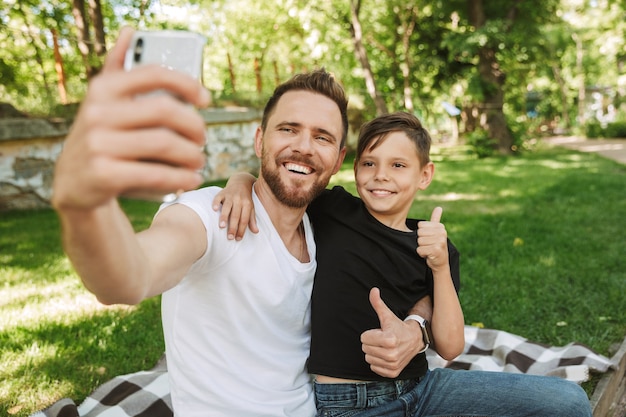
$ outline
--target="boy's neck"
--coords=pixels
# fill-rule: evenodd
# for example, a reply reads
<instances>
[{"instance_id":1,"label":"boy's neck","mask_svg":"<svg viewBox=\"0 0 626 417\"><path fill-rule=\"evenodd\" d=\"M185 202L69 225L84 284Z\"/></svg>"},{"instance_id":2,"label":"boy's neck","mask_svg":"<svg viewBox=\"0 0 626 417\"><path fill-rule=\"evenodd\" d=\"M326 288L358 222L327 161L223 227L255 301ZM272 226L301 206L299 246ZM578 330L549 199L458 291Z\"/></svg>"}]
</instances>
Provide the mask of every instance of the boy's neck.
<instances>
[{"instance_id":1,"label":"boy's neck","mask_svg":"<svg viewBox=\"0 0 626 417\"><path fill-rule=\"evenodd\" d=\"M408 212L401 216L399 214L391 216L387 216L381 213L376 212L365 206L370 215L376 219L380 223L390 228L404 232L408 232L413 231L407 226L406 221L408 214Z\"/></svg>"}]
</instances>

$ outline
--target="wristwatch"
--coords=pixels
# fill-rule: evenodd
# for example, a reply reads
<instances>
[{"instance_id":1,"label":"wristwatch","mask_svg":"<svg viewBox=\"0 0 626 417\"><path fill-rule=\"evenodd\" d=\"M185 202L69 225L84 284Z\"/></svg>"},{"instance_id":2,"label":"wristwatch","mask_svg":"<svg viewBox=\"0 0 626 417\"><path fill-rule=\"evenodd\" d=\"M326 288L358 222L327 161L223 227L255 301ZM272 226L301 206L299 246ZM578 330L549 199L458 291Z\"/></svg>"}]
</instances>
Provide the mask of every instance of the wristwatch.
<instances>
[{"instance_id":1,"label":"wristwatch","mask_svg":"<svg viewBox=\"0 0 626 417\"><path fill-rule=\"evenodd\" d=\"M403 321L413 320L418 322L421 328L424 345L424 348L417 353L422 353L426 351L431 343L427 328L428 321L421 316L416 314L413 314L406 317Z\"/></svg>"}]
</instances>

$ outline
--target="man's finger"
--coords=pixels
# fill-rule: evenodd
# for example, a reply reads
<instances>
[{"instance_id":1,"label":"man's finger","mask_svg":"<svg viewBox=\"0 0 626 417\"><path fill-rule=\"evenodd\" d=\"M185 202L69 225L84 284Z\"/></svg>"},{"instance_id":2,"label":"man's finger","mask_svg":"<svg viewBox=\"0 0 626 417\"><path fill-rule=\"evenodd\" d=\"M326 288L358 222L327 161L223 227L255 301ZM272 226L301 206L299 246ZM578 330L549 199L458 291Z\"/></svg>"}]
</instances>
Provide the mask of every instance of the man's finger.
<instances>
[{"instance_id":1,"label":"man's finger","mask_svg":"<svg viewBox=\"0 0 626 417\"><path fill-rule=\"evenodd\" d=\"M108 53L103 66L103 71L107 71L113 69L119 69L123 68L123 64L125 56L126 51L130 43L130 41L135 31L130 27L126 26L120 30L119 36L113 48Z\"/></svg>"},{"instance_id":2,"label":"man's finger","mask_svg":"<svg viewBox=\"0 0 626 417\"><path fill-rule=\"evenodd\" d=\"M444 210L440 207L435 207L432 212L430 221L436 223L440 223L443 211Z\"/></svg>"}]
</instances>

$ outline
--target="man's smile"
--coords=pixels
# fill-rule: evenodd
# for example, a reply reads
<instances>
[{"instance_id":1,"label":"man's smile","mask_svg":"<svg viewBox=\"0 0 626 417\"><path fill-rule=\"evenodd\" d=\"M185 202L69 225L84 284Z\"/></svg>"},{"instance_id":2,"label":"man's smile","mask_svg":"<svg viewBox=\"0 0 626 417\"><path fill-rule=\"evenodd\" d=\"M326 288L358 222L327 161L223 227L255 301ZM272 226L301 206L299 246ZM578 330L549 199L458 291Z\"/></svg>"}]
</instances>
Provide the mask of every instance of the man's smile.
<instances>
[{"instance_id":1,"label":"man's smile","mask_svg":"<svg viewBox=\"0 0 626 417\"><path fill-rule=\"evenodd\" d=\"M313 171L311 167L306 166L298 164L292 162L288 162L283 164L284 167L291 172L306 175L310 174Z\"/></svg>"}]
</instances>

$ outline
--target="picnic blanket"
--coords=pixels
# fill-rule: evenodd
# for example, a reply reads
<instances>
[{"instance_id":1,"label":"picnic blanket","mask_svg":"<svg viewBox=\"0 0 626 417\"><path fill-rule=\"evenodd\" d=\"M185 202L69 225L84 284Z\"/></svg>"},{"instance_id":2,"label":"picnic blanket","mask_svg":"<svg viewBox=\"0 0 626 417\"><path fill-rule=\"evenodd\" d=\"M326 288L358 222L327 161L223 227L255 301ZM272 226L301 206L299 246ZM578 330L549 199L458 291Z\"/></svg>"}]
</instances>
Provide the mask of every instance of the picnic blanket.
<instances>
[{"instance_id":1,"label":"picnic blanket","mask_svg":"<svg viewBox=\"0 0 626 417\"><path fill-rule=\"evenodd\" d=\"M578 343L571 343L561 347L554 347L529 341L522 337L504 331L465 326L465 351L453 361L447 362L431 350L426 352L430 368L447 367L454 369L496 371L556 376L580 383L588 380L590 371L602 373L617 366L611 360ZM63 398L47 408L30 416L35 417L173 417L165 357L163 356L153 369L116 377L97 388L79 407L71 399Z\"/></svg>"}]
</instances>

